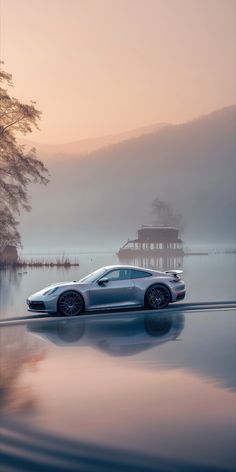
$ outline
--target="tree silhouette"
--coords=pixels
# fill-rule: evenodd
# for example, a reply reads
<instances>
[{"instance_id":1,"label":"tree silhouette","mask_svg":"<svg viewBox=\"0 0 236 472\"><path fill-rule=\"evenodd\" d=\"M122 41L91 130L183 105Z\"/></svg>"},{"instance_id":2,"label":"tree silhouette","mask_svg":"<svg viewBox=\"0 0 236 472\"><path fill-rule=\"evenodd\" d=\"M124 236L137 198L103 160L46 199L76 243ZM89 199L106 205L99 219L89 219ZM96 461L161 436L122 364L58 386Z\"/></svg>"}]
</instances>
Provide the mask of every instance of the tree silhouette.
<instances>
[{"instance_id":1,"label":"tree silhouette","mask_svg":"<svg viewBox=\"0 0 236 472\"><path fill-rule=\"evenodd\" d=\"M154 220L155 219L154 223L167 226L173 226L181 230L183 225L182 220L182 216L179 214L174 213L174 211L170 203L169 202L165 202L161 200L157 197L151 204L151 212L154 216Z\"/></svg>"},{"instance_id":2,"label":"tree silhouette","mask_svg":"<svg viewBox=\"0 0 236 472\"><path fill-rule=\"evenodd\" d=\"M19 134L26 134L32 132L32 128L38 128L38 123L41 114L35 107L35 102L31 101L28 105L22 103L17 99L9 95L8 89L12 87L12 76L1 68L0 71L0 250L4 248L8 243L19 245L21 241L17 227L18 223L16 217L20 212L21 209L30 210L28 194L28 187L30 183L38 183L46 185L49 181L48 176L48 172L43 163L37 158L35 147L26 152L25 146L20 144L17 140Z\"/></svg>"}]
</instances>

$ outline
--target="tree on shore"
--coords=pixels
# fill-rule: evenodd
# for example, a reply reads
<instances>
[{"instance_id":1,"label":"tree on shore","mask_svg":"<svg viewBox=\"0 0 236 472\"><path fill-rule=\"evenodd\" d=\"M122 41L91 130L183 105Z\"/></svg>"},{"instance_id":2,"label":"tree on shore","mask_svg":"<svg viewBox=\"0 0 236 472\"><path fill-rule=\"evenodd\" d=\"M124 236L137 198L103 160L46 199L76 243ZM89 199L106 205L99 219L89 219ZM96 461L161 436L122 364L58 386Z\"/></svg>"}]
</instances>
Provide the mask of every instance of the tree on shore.
<instances>
[{"instance_id":1,"label":"tree on shore","mask_svg":"<svg viewBox=\"0 0 236 472\"><path fill-rule=\"evenodd\" d=\"M167 226L173 226L177 228L178 229L182 229L183 225L182 220L182 215L178 214L175 213L173 209L171 204L169 202L165 202L161 200L157 197L151 204L151 212L154 217L155 221L153 222L156 224Z\"/></svg>"},{"instance_id":2,"label":"tree on shore","mask_svg":"<svg viewBox=\"0 0 236 472\"><path fill-rule=\"evenodd\" d=\"M42 162L38 159L34 147L27 152L24 145L19 144L18 139L20 134L24 135L31 132L33 128L38 128L38 123L41 114L35 107L35 102L30 101L30 104L23 104L17 99L11 96L8 91L13 85L11 75L3 70L0 62L0 251L8 244L20 245L21 241L20 235L17 227L18 223L17 218L21 209L30 210L28 187L30 183L38 183L46 185L49 181L48 176L48 171Z\"/></svg>"}]
</instances>

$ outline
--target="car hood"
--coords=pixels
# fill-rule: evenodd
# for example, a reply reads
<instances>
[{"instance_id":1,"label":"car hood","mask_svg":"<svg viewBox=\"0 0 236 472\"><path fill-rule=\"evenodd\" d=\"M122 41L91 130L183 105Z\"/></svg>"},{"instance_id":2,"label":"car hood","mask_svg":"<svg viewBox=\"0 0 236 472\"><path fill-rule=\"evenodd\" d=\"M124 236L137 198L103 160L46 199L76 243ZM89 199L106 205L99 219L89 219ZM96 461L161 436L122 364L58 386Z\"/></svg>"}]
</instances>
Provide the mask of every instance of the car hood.
<instances>
[{"instance_id":1,"label":"car hood","mask_svg":"<svg viewBox=\"0 0 236 472\"><path fill-rule=\"evenodd\" d=\"M73 285L74 286L78 287L79 283L79 281L71 281L69 282L61 282L49 284L38 291L31 295L31 297L40 296L42 296L46 290L49 290L58 287L67 287L71 289L73 289ZM80 284L84 287L86 285L84 284Z\"/></svg>"},{"instance_id":2,"label":"car hood","mask_svg":"<svg viewBox=\"0 0 236 472\"><path fill-rule=\"evenodd\" d=\"M70 285L77 284L80 282L78 281L67 281L63 282L54 282L47 285L43 288L43 290L46 289L57 287L63 285Z\"/></svg>"}]
</instances>

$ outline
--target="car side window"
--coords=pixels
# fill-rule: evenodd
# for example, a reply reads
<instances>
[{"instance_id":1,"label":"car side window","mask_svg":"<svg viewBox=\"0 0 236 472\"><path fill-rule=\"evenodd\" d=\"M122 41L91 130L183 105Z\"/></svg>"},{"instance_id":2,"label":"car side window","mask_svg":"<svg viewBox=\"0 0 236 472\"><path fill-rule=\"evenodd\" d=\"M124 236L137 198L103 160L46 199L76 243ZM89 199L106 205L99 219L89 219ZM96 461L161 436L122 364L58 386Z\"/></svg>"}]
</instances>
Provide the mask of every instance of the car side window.
<instances>
[{"instance_id":1,"label":"car side window","mask_svg":"<svg viewBox=\"0 0 236 472\"><path fill-rule=\"evenodd\" d=\"M126 280L131 279L131 270L129 269L116 269L107 274L107 277L109 281L113 281Z\"/></svg>"},{"instance_id":2,"label":"car side window","mask_svg":"<svg viewBox=\"0 0 236 472\"><path fill-rule=\"evenodd\" d=\"M113 270L115 271L110 271L112 272L108 273L107 278L110 282L111 281L119 280L119 270Z\"/></svg>"},{"instance_id":3,"label":"car side window","mask_svg":"<svg viewBox=\"0 0 236 472\"><path fill-rule=\"evenodd\" d=\"M152 274L144 271L138 270L131 270L132 279L141 278L148 277L152 276Z\"/></svg>"}]
</instances>

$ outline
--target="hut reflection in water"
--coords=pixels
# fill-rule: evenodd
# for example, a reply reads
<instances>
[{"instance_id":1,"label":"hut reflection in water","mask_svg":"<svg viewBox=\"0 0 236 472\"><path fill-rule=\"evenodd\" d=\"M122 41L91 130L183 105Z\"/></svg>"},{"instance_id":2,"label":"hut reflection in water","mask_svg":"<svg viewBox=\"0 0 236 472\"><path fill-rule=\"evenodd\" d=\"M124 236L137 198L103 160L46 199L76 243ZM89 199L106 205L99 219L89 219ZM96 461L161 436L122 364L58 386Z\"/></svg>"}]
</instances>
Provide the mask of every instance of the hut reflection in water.
<instances>
[{"instance_id":1,"label":"hut reflection in water","mask_svg":"<svg viewBox=\"0 0 236 472\"><path fill-rule=\"evenodd\" d=\"M119 256L119 261L123 264L125 264L157 270L163 271L172 268L183 268L183 256L174 256L166 254L162 256L152 255L154 256L146 255L140 256L136 255L132 256Z\"/></svg>"}]
</instances>

